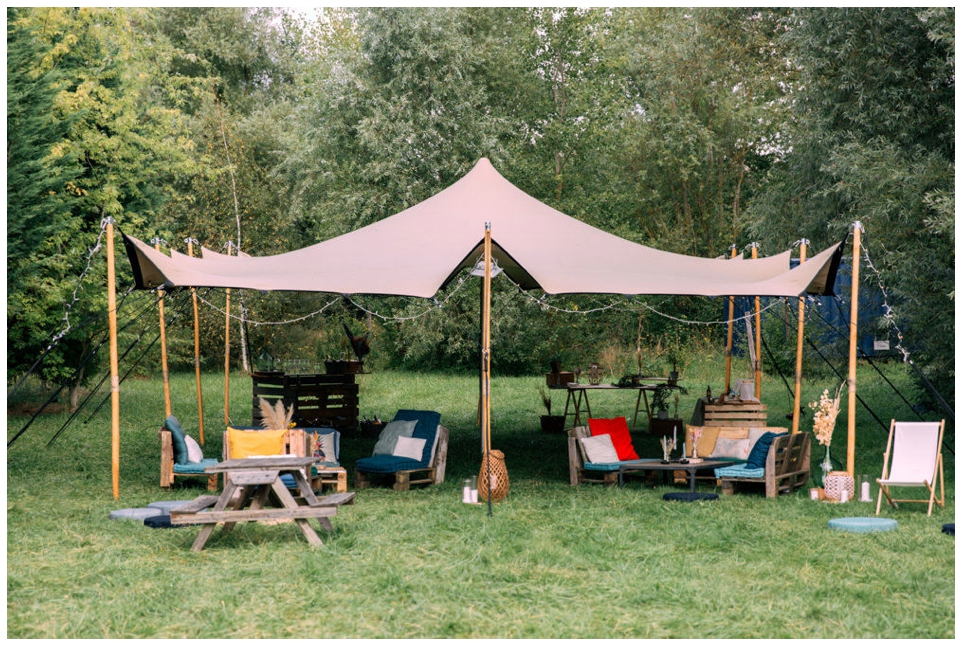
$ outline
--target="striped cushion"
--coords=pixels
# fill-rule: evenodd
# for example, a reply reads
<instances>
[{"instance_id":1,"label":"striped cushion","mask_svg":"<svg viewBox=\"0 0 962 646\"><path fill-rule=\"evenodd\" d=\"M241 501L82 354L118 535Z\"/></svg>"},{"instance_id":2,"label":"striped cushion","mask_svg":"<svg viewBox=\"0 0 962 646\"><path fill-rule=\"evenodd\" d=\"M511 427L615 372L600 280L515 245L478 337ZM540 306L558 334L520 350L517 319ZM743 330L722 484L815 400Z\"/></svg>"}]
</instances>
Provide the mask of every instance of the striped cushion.
<instances>
[{"instance_id":1,"label":"striped cushion","mask_svg":"<svg viewBox=\"0 0 962 646\"><path fill-rule=\"evenodd\" d=\"M620 464L619 462L611 463L593 463L587 462L583 464L585 470L606 472L614 471L618 471Z\"/></svg>"},{"instance_id":2,"label":"striped cushion","mask_svg":"<svg viewBox=\"0 0 962 646\"><path fill-rule=\"evenodd\" d=\"M763 478L765 474L765 468L752 468L743 463L738 465L728 467L716 468L714 471L717 478L729 477L730 478Z\"/></svg>"}]
</instances>

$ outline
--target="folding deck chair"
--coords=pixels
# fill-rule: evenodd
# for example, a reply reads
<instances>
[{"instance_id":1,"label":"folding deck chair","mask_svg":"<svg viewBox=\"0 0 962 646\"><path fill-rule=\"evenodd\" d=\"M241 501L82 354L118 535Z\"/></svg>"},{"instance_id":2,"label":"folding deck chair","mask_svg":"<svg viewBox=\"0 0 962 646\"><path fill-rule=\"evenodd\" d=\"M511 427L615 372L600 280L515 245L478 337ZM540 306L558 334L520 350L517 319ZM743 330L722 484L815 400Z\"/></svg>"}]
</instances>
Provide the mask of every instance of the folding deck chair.
<instances>
[{"instance_id":1,"label":"folding deck chair","mask_svg":"<svg viewBox=\"0 0 962 646\"><path fill-rule=\"evenodd\" d=\"M944 419L940 422L901 422L891 421L890 432L884 457L882 477L877 480L879 491L876 514L880 512L883 495L896 510L899 502L928 502L928 515L931 515L933 502L937 502L939 506L944 507L944 480L941 448L944 429ZM924 487L929 491L929 499L901 499L893 498L891 487ZM940 488L940 497L936 497L936 477Z\"/></svg>"}]
</instances>

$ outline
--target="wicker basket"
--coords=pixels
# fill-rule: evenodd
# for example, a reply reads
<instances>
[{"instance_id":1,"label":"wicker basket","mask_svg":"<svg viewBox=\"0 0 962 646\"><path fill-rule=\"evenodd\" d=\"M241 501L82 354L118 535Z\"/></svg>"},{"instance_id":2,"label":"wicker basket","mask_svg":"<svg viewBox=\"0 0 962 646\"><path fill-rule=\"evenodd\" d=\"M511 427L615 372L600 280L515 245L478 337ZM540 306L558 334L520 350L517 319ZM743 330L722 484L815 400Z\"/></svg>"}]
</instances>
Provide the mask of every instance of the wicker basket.
<instances>
[{"instance_id":1,"label":"wicker basket","mask_svg":"<svg viewBox=\"0 0 962 646\"><path fill-rule=\"evenodd\" d=\"M843 490L848 491L848 501L855 500L855 487L854 478L845 471L832 471L826 476L824 485L825 497L828 500L839 501Z\"/></svg>"},{"instance_id":2,"label":"wicker basket","mask_svg":"<svg viewBox=\"0 0 962 646\"><path fill-rule=\"evenodd\" d=\"M509 488L509 480L503 453L499 450L493 450L484 455L478 480L478 495L480 499L487 501L489 485L491 489L491 502L499 502L507 496ZM490 464L490 486L489 483L489 462Z\"/></svg>"}]
</instances>

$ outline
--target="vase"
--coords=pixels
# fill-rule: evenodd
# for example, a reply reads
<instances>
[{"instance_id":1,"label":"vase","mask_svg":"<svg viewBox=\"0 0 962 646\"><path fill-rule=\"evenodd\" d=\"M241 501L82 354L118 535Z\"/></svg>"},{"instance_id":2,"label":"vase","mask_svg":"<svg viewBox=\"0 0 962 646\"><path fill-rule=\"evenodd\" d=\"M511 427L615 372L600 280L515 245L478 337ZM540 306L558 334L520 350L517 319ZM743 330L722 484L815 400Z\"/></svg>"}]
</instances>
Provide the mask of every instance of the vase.
<instances>
[{"instance_id":1,"label":"vase","mask_svg":"<svg viewBox=\"0 0 962 646\"><path fill-rule=\"evenodd\" d=\"M828 475L833 469L830 456L830 445L826 445L824 458L820 466L821 469L819 486L824 487Z\"/></svg>"}]
</instances>

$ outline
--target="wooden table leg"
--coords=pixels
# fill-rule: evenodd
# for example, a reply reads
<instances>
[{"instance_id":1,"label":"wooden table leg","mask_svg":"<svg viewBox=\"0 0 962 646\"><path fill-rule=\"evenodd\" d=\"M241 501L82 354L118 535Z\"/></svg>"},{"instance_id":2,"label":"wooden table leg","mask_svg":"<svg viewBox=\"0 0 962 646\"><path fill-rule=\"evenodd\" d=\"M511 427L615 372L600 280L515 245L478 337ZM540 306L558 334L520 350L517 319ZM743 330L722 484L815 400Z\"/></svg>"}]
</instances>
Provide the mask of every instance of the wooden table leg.
<instances>
[{"instance_id":1,"label":"wooden table leg","mask_svg":"<svg viewBox=\"0 0 962 646\"><path fill-rule=\"evenodd\" d=\"M279 477L271 485L272 489L283 507L290 509L296 509L298 505ZM314 546L321 546L323 543L307 519L299 518L301 519L294 519L309 543Z\"/></svg>"},{"instance_id":2,"label":"wooden table leg","mask_svg":"<svg viewBox=\"0 0 962 646\"><path fill-rule=\"evenodd\" d=\"M212 509L215 511L222 511L226 509L237 487L233 482L227 482L221 495L217 502ZM201 551L215 528L215 524L211 523L204 525L191 547L191 551L197 552Z\"/></svg>"}]
</instances>

